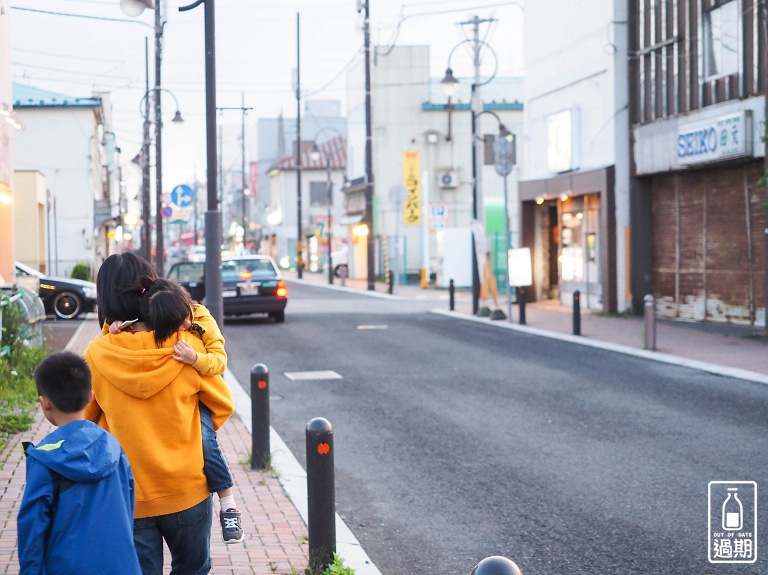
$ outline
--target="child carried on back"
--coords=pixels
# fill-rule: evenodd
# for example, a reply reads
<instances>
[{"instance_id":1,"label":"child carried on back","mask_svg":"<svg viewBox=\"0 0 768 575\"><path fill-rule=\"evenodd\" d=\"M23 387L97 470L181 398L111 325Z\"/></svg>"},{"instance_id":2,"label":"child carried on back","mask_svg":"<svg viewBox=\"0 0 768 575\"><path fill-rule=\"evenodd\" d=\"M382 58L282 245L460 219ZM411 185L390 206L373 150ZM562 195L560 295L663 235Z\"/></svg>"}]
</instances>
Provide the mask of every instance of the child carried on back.
<instances>
[{"instance_id":1,"label":"child carried on back","mask_svg":"<svg viewBox=\"0 0 768 575\"><path fill-rule=\"evenodd\" d=\"M184 341L178 341L173 347L174 352L173 359L192 366L202 375L222 375L226 369L227 359L223 336L215 320L205 306L195 303L183 287L170 280L159 278L154 280L141 279L142 293L140 306L144 322L154 333L154 338L158 346L179 331L192 331L200 336L206 349L205 354L195 352L191 345ZM218 494L221 506L220 519L223 541L228 544L242 541L244 535L241 522L241 514L237 508L232 489L234 485L231 474L219 446L210 411L204 404L200 402L200 413L203 441L204 470L210 492ZM113 321L109 326L109 332L130 331L133 320L123 321Z\"/></svg>"}]
</instances>

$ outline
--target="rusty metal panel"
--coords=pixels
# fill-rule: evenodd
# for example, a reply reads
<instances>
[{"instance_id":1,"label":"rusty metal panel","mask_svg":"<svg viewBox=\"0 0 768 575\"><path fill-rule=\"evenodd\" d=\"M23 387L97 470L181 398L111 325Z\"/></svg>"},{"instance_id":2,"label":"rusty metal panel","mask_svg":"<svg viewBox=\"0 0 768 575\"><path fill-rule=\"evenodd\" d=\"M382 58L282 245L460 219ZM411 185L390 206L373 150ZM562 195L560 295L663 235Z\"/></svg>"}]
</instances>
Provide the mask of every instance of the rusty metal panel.
<instances>
[{"instance_id":1,"label":"rusty metal panel","mask_svg":"<svg viewBox=\"0 0 768 575\"><path fill-rule=\"evenodd\" d=\"M674 174L665 174L653 178L651 189L652 205L652 230L653 276L654 294L657 299L660 315L668 317L677 317L677 281L678 275L677 238L678 234L677 217L677 202L675 178Z\"/></svg>"},{"instance_id":2,"label":"rusty metal panel","mask_svg":"<svg viewBox=\"0 0 768 575\"><path fill-rule=\"evenodd\" d=\"M764 325L766 251L764 233L766 226L766 211L763 205L763 191L755 185L762 171L762 163L758 161L745 164L655 176L652 181L653 243L653 278L659 313L664 317L755 325Z\"/></svg>"}]
</instances>

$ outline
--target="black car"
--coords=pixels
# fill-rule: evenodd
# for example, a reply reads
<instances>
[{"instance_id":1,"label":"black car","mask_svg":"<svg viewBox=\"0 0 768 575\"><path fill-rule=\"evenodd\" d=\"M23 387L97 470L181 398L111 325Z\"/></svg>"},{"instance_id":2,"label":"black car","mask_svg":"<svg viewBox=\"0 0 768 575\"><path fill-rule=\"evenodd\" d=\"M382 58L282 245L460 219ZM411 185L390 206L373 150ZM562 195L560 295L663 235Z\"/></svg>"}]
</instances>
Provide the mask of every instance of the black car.
<instances>
[{"instance_id":1,"label":"black car","mask_svg":"<svg viewBox=\"0 0 768 575\"><path fill-rule=\"evenodd\" d=\"M38 278L39 282L38 295L43 302L47 314L53 314L62 319L73 319L84 313L94 312L97 298L96 284L92 282L70 278L49 277L42 273L19 262L15 262L16 274L21 277L30 276Z\"/></svg>"},{"instance_id":2,"label":"black car","mask_svg":"<svg viewBox=\"0 0 768 575\"><path fill-rule=\"evenodd\" d=\"M271 257L263 255L226 257L222 259L222 290L224 315L243 315L257 313L265 313L280 323L285 320L285 309L288 301L286 284L282 279L276 264ZM186 288L195 301L205 301L205 262L200 261L175 263L169 270L168 277Z\"/></svg>"}]
</instances>

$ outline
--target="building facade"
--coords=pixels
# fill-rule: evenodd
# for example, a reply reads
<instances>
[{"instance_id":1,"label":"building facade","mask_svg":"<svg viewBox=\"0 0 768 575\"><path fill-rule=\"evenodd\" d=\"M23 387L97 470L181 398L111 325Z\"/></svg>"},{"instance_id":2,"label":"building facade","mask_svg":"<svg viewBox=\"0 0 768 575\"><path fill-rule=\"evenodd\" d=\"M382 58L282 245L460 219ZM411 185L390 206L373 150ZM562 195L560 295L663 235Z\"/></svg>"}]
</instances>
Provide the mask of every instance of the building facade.
<instances>
[{"instance_id":1,"label":"building facade","mask_svg":"<svg viewBox=\"0 0 768 575\"><path fill-rule=\"evenodd\" d=\"M372 63L372 136L374 187L373 206L373 232L376 242L375 274L381 277L388 271L417 277L423 273L445 288L453 278L457 287L470 286L472 281L471 236L473 205L471 79L459 77L459 90L453 97L450 105L440 86L440 78L430 77L430 46L395 46L390 49L378 47ZM504 179L494 171L493 144L502 124L512 133L520 135L523 129L522 78L495 77L482 87L483 114L477 117L478 132L486 144L478 168L480 185L478 219L486 224L486 231L491 230L489 247L497 255L496 268L504 269ZM348 160L351 185L345 190L348 221L362 221L365 208L365 154L366 132L363 83L364 71L362 62L347 73L349 142ZM507 182L510 209L512 245L518 248L517 203L517 170L513 170ZM354 252L365 252L365 241L357 241ZM358 277L366 278L366 268L358 266ZM447 249L448 245L461 245L464 249ZM466 239L453 244L453 237Z\"/></svg>"},{"instance_id":2,"label":"building facade","mask_svg":"<svg viewBox=\"0 0 768 575\"><path fill-rule=\"evenodd\" d=\"M520 185L522 245L531 249L533 284L527 294L528 300L555 299L569 306L578 291L582 307L610 312L622 311L629 305L629 158L626 73L626 2L614 0L571 0L552 3L525 3L525 115L524 154Z\"/></svg>"},{"instance_id":3,"label":"building facade","mask_svg":"<svg viewBox=\"0 0 768 575\"><path fill-rule=\"evenodd\" d=\"M77 263L86 264L94 275L99 265L115 248L114 232L122 191L120 182L114 134L105 128L104 102L101 97L75 98L18 84L13 84L13 106L26 127L15 137L14 156L15 169L21 171L36 171L43 175L50 193L48 217L53 221L47 227L53 235L48 256L50 263L46 270L49 275L69 276Z\"/></svg>"},{"instance_id":4,"label":"building facade","mask_svg":"<svg viewBox=\"0 0 768 575\"><path fill-rule=\"evenodd\" d=\"M323 134L329 140L314 142L302 142L300 168L296 154L281 158L271 164L269 172L270 184L270 197L260 251L272 256L282 268L296 269L298 250L299 221L298 186L301 177L301 209L302 259L306 272L321 272L330 250L335 251L347 242L347 229L342 223L343 208L343 189L346 165L346 140L328 131ZM330 245L328 241L328 227L330 223L332 235Z\"/></svg>"},{"instance_id":5,"label":"building facade","mask_svg":"<svg viewBox=\"0 0 768 575\"><path fill-rule=\"evenodd\" d=\"M766 303L766 192L760 181L765 172L765 97L768 69L764 21L766 4L757 0L690 0L650 2L630 1L630 80L632 136L632 289L635 309L641 309L644 293L656 297L656 310L662 317L765 326Z\"/></svg>"}]
</instances>

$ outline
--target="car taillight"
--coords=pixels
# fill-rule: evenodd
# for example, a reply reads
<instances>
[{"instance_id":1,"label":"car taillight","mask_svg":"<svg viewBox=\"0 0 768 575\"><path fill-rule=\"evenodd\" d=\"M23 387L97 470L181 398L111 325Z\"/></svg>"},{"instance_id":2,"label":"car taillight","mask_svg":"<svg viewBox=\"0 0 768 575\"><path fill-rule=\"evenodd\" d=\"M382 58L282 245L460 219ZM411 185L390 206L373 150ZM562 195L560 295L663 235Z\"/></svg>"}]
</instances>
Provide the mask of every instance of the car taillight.
<instances>
[{"instance_id":1,"label":"car taillight","mask_svg":"<svg viewBox=\"0 0 768 575\"><path fill-rule=\"evenodd\" d=\"M276 294L279 297L287 297L287 289L285 285L284 281L279 281L278 284Z\"/></svg>"}]
</instances>

